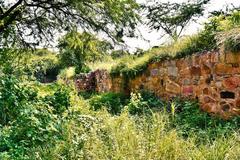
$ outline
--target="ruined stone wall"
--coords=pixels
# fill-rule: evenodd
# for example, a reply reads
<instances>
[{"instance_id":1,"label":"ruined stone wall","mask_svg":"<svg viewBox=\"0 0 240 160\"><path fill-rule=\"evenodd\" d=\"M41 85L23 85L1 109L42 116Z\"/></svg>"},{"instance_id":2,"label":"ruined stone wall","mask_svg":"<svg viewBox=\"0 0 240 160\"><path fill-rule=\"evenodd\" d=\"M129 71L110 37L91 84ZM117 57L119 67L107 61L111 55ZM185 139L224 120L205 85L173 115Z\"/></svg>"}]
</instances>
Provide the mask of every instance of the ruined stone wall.
<instances>
[{"instance_id":1,"label":"ruined stone wall","mask_svg":"<svg viewBox=\"0 0 240 160\"><path fill-rule=\"evenodd\" d=\"M217 51L213 52L207 52L180 59L153 63L149 64L147 70L141 75L130 80L125 88L123 88L123 79L121 76L112 78L106 71L98 71L96 78L96 90L99 92L106 92L110 91L117 92L126 92L126 88L130 92L132 92L144 89L154 92L158 96L167 99L177 96L187 97L199 100L201 108L206 112L220 115L224 118L228 118L234 115L240 115L240 54L227 53L227 54Z\"/></svg>"}]
</instances>

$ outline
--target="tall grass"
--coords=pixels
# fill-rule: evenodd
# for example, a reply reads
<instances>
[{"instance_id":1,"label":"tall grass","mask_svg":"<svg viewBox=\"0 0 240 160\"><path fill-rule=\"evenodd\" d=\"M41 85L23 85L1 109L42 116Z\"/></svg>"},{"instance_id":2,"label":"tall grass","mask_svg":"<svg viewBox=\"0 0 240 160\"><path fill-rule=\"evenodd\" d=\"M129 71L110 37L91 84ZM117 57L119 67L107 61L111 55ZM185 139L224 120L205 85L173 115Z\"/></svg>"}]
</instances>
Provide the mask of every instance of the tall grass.
<instances>
[{"instance_id":1,"label":"tall grass","mask_svg":"<svg viewBox=\"0 0 240 160\"><path fill-rule=\"evenodd\" d=\"M191 159L207 160L211 159L222 160L236 160L240 158L240 152L239 133L234 133L225 137L218 136L214 141L206 143L197 143L196 140L198 138L193 135L188 138L181 137L176 130L169 127L169 117L161 113L156 113L151 116L135 117L130 116L127 111L123 112L120 116L111 116L106 111L96 112L94 116L79 116L74 120L68 121L65 126L64 139L55 146L57 147L52 150L50 155L48 151L46 154L54 159L63 159L74 160L78 159L95 160L118 159L135 160L162 159L162 160Z\"/></svg>"},{"instance_id":2,"label":"tall grass","mask_svg":"<svg viewBox=\"0 0 240 160\"><path fill-rule=\"evenodd\" d=\"M104 160L108 159L115 160L146 160L150 159L175 160L197 159L214 160L238 160L240 157L240 137L239 128L234 128L225 134L217 131L222 129L221 125L213 125L216 127L203 128L195 131L204 120L211 121L211 119L205 117L198 112L192 111L190 105L194 105L194 103L187 103L187 107L181 115L178 108L180 103L176 101L169 109L164 110L159 110L150 112L142 112L142 114L134 114L130 113L128 104L123 109L121 113L116 115L111 114L107 109L103 107L96 111L91 109L92 107L90 103L77 95L75 91L70 92L70 106L63 114L55 114L51 112L45 113L47 107L32 111L29 119L27 113L23 114L26 120L18 122L22 125L14 126L16 130L10 130L9 126L0 126L0 135L4 138L0 142L0 159L7 160L29 159L38 160L76 160L80 159L89 160ZM156 105L156 107L165 107L160 103L154 103L158 100L150 96L143 95L140 101L133 99L129 102L136 101L139 107L146 103ZM39 143L31 144L30 138L33 142L35 138L45 141L43 144ZM28 140L29 145L24 145L24 152L19 145L25 143L18 140ZM5 141L11 143L12 149L8 150L1 147L6 146ZM208 129L214 131L218 134L209 134ZM10 132L15 138L8 137L8 132ZM182 134L182 130L190 133ZM47 122L52 122L53 126ZM45 140L50 140L47 144ZM35 136L42 135L40 138ZM101 101L103 106L105 102ZM31 130L27 129L31 126ZM16 148L12 147L16 144ZM47 127L44 126L46 122ZM41 131L41 134L37 133Z\"/></svg>"}]
</instances>

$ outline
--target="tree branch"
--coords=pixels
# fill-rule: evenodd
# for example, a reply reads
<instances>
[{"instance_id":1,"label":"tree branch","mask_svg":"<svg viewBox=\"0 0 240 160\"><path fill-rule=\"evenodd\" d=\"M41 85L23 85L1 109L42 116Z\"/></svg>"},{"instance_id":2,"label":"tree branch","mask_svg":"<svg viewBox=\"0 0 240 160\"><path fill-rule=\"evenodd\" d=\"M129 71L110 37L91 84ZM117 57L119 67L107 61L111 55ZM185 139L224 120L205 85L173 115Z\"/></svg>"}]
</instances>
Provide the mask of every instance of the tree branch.
<instances>
[{"instance_id":1,"label":"tree branch","mask_svg":"<svg viewBox=\"0 0 240 160\"><path fill-rule=\"evenodd\" d=\"M10 15L12 11L18 7L23 1L24 0L18 0L18 2L16 3L5 12L1 15L0 16L0 20L2 20Z\"/></svg>"}]
</instances>

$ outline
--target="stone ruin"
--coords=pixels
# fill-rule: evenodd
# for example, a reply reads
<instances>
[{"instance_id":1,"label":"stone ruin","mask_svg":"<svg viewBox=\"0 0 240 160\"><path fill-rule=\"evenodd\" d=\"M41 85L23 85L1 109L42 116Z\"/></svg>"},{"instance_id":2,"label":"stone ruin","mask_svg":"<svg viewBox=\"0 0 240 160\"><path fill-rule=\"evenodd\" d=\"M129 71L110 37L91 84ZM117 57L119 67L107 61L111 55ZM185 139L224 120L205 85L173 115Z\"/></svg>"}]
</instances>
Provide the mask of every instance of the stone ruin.
<instances>
[{"instance_id":1,"label":"stone ruin","mask_svg":"<svg viewBox=\"0 0 240 160\"><path fill-rule=\"evenodd\" d=\"M150 63L144 73L132 79L131 78L127 84L124 84L124 78L121 76L111 77L109 73L105 70L97 70L87 75L82 76L76 78L76 85L79 91L86 91L93 90L99 92L122 92L126 93L135 92L141 90L147 90L155 93L159 97L167 99L178 96L194 99L198 100L202 110L214 115L218 115L225 119L227 119L233 116L240 115L240 53L225 53L218 51L213 51L211 52L206 52L179 59ZM128 85L124 87L123 85Z\"/></svg>"}]
</instances>

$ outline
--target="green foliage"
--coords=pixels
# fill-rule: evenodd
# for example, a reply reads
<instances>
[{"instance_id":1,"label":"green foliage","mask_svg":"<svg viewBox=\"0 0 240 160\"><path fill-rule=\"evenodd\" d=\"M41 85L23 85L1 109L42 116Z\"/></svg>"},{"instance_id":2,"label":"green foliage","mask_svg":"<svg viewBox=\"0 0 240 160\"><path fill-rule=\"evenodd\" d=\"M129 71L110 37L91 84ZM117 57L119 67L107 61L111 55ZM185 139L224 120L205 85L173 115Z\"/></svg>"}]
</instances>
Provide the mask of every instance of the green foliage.
<instances>
[{"instance_id":1,"label":"green foliage","mask_svg":"<svg viewBox=\"0 0 240 160\"><path fill-rule=\"evenodd\" d=\"M87 70L83 68L87 68L86 63L87 62L89 62L99 60L103 57L104 53L105 55L109 49L110 49L111 45L105 41L102 41L98 39L93 35L87 32L79 33L76 31L72 31L68 33L59 41L60 57L60 61L62 65L66 67L75 66L76 68L76 72L81 72L85 70Z\"/></svg>"},{"instance_id":2,"label":"green foliage","mask_svg":"<svg viewBox=\"0 0 240 160\"><path fill-rule=\"evenodd\" d=\"M240 11L233 11L233 12L228 14L228 16L225 16L221 15L217 17L214 18L218 23L219 24L217 28L218 32L219 31L216 36L218 46L222 48L226 52L231 52L236 53L240 51L239 35L240 19Z\"/></svg>"},{"instance_id":3,"label":"green foliage","mask_svg":"<svg viewBox=\"0 0 240 160\"><path fill-rule=\"evenodd\" d=\"M3 76L1 77L0 78L0 124L5 125L9 123L11 121L15 120L18 115L20 115L21 109L25 108L29 101L36 101L37 93L33 90L25 86L20 85L19 83L20 83L15 77L11 76Z\"/></svg>"},{"instance_id":4,"label":"green foliage","mask_svg":"<svg viewBox=\"0 0 240 160\"><path fill-rule=\"evenodd\" d=\"M92 98L94 96L98 95L98 93L96 92L87 92L83 91L81 92L82 91L78 92L78 96L79 96L85 99L86 100Z\"/></svg>"},{"instance_id":5,"label":"green foliage","mask_svg":"<svg viewBox=\"0 0 240 160\"><path fill-rule=\"evenodd\" d=\"M238 53L240 50L240 38L239 40L240 37L238 37L235 39L231 37L229 37L224 43L224 47L225 51L230 51L234 53Z\"/></svg>"},{"instance_id":6,"label":"green foliage","mask_svg":"<svg viewBox=\"0 0 240 160\"><path fill-rule=\"evenodd\" d=\"M18 77L20 77L23 75L24 71L24 69L27 63L27 59L30 54L30 52L26 49L5 48L3 47L4 48L0 48L0 73L8 74L12 74Z\"/></svg>"},{"instance_id":7,"label":"green foliage","mask_svg":"<svg viewBox=\"0 0 240 160\"><path fill-rule=\"evenodd\" d=\"M176 113L173 124L179 131L179 133L183 135L188 137L192 135L194 135L198 137L198 141L201 142L206 142L209 140L215 140L216 137L222 136L226 136L230 133L239 130L238 125L240 121L239 117L234 118L226 121L218 117L211 116L208 114L200 110L199 107L198 103L193 101L187 100L176 99L174 103L176 104Z\"/></svg>"},{"instance_id":8,"label":"green foliage","mask_svg":"<svg viewBox=\"0 0 240 160\"><path fill-rule=\"evenodd\" d=\"M130 56L129 56L122 58L120 62L116 65L112 67L110 75L111 74L113 76L117 76L121 75L125 77L126 79L133 78L140 74L141 73L146 69L149 62L150 57L151 56L147 54L140 57Z\"/></svg>"},{"instance_id":9,"label":"green foliage","mask_svg":"<svg viewBox=\"0 0 240 160\"><path fill-rule=\"evenodd\" d=\"M32 53L29 58L27 62L28 62L24 68L24 74L28 75L29 78L33 77L40 82L51 82L56 80L57 76L59 73L62 66L60 66L57 56L57 54L46 49L40 49L33 52Z\"/></svg>"},{"instance_id":10,"label":"green foliage","mask_svg":"<svg viewBox=\"0 0 240 160\"><path fill-rule=\"evenodd\" d=\"M10 126L6 127L0 128L0 158L4 156L14 160L21 159L30 159L34 158L30 155L29 149L32 149L36 147L42 147L46 149L53 147L55 142L58 138L59 132L58 127L58 122L56 117L52 113L51 108L49 108L45 105L40 103L36 103L35 105L30 104L23 109L21 111L14 121L12 121Z\"/></svg>"},{"instance_id":11,"label":"green foliage","mask_svg":"<svg viewBox=\"0 0 240 160\"><path fill-rule=\"evenodd\" d=\"M140 93L131 93L131 95L129 103L127 104L128 110L130 114L135 115L148 114L153 113L152 111L154 110L163 111L165 104L166 103L162 101L153 94L153 93L145 91L141 91Z\"/></svg>"},{"instance_id":12,"label":"green foliage","mask_svg":"<svg viewBox=\"0 0 240 160\"><path fill-rule=\"evenodd\" d=\"M146 111L149 110L149 105L148 107L147 102L143 101L142 96L141 98L141 94L137 93L131 93L131 96L129 104L126 106L128 106L128 110L130 114L143 114L141 113L145 114Z\"/></svg>"},{"instance_id":13,"label":"green foliage","mask_svg":"<svg viewBox=\"0 0 240 160\"><path fill-rule=\"evenodd\" d=\"M70 93L69 89L67 89L63 87L58 87L57 91L52 95L49 95L43 98L43 101L47 104L48 104L52 107L54 108L53 113L61 115L64 112L70 107Z\"/></svg>"},{"instance_id":14,"label":"green foliage","mask_svg":"<svg viewBox=\"0 0 240 160\"><path fill-rule=\"evenodd\" d=\"M57 116L53 115L52 107L49 106L44 102L37 98L37 92L33 90L28 87L21 84L20 81L13 76L8 76L6 75L0 78L0 114L1 118L0 123L0 159L29 159L33 158L29 154L29 149L32 149L36 147L45 147L47 148L53 145L57 138L57 134L60 132L57 130L58 124Z\"/></svg>"},{"instance_id":15,"label":"green foliage","mask_svg":"<svg viewBox=\"0 0 240 160\"><path fill-rule=\"evenodd\" d=\"M120 94L112 93L103 93L105 94L96 95L89 99L89 103L94 110L98 110L103 108L104 107L111 113L116 115L117 114L121 113L121 112L124 107L126 103L126 96L123 96L125 95L118 93Z\"/></svg>"},{"instance_id":16,"label":"green foliage","mask_svg":"<svg viewBox=\"0 0 240 160\"><path fill-rule=\"evenodd\" d=\"M201 1L196 1L190 2L190 1L182 3L172 3L168 2L166 3L162 2L158 2L145 7L148 9L147 17L149 20L148 24L152 29L156 29L158 30L163 29L165 33L169 35L174 41L178 40L183 30L190 22L194 20L194 18L202 16L204 11L204 5L208 3L211 0L199 0Z\"/></svg>"},{"instance_id":17,"label":"green foliage","mask_svg":"<svg viewBox=\"0 0 240 160\"><path fill-rule=\"evenodd\" d=\"M160 100L151 93L145 91L140 94L133 94L129 101L125 96L119 94L107 93L100 95L91 95L87 101L77 97L72 93L68 100L70 100L70 105L66 113L59 116L54 107L55 103L66 102L66 94L62 90L53 95L55 102L44 101L43 99L35 100L29 100L25 107L19 109L19 114L5 126L0 125L0 159L8 160L29 159L120 159L126 158L137 159L155 159L162 157L165 159L203 159L239 159L238 129L239 119L228 121L216 119L200 111L196 102L181 100L177 100L166 102ZM114 116L103 110L98 110L105 106L109 112L114 114ZM88 105L95 109L96 111L89 110ZM127 109L123 110L124 106L128 106ZM234 147L234 152L231 148Z\"/></svg>"},{"instance_id":18,"label":"green foliage","mask_svg":"<svg viewBox=\"0 0 240 160\"><path fill-rule=\"evenodd\" d=\"M122 50L115 50L117 51L113 51L111 52L111 56L113 59L117 59L125 56L127 56L131 54L126 51Z\"/></svg>"},{"instance_id":19,"label":"green foliage","mask_svg":"<svg viewBox=\"0 0 240 160\"><path fill-rule=\"evenodd\" d=\"M204 143L197 143L196 140L197 136L192 135L187 138L184 138L178 134L178 131L171 127L169 117L166 115L158 112L147 116L132 116L125 112L122 113L118 116L112 116L102 110L88 115L76 115L65 122L64 129L68 132L64 132L63 137L64 135L63 141L58 143L57 147L51 150L47 153L48 157L55 156L56 159L157 159L160 157L163 159L226 159L237 160L239 157L239 143L238 139L239 133L229 133L227 137L217 136L216 135L215 140Z\"/></svg>"},{"instance_id":20,"label":"green foliage","mask_svg":"<svg viewBox=\"0 0 240 160\"><path fill-rule=\"evenodd\" d=\"M58 1L60 0L41 2L43 1L25 1L21 0L16 2L6 1L1 1L0 6L1 10L0 23L0 44L9 47L17 46L19 48L33 46L38 46L39 44L48 45L50 41L54 39L55 31L64 32L76 26L80 26L84 30L97 31L95 32L101 31L114 40L119 40L120 42L123 35L132 35L138 20L137 9L138 11L138 4L133 0L124 0L126 1L118 0L113 1L111 0L94 1L76 0L66 0ZM34 12L35 8L40 12Z\"/></svg>"},{"instance_id":21,"label":"green foliage","mask_svg":"<svg viewBox=\"0 0 240 160\"><path fill-rule=\"evenodd\" d=\"M240 30L239 28L235 28L224 32L221 32L217 35L218 45L226 52L238 53L240 50L240 36L239 32Z\"/></svg>"},{"instance_id":22,"label":"green foliage","mask_svg":"<svg viewBox=\"0 0 240 160\"><path fill-rule=\"evenodd\" d=\"M217 47L216 34L221 30L217 27L219 27L220 23L218 19L214 18L209 21L211 22L206 23L203 31L202 31L198 34L189 38L189 39L183 48L177 52L175 57L178 58L186 57L186 56L194 54L200 52L206 51L210 51L218 48Z\"/></svg>"}]
</instances>

